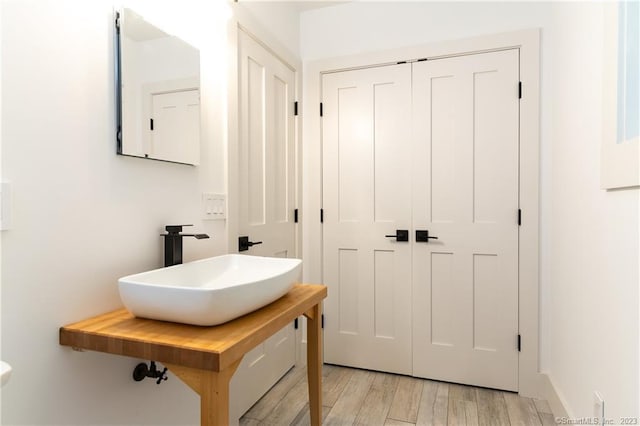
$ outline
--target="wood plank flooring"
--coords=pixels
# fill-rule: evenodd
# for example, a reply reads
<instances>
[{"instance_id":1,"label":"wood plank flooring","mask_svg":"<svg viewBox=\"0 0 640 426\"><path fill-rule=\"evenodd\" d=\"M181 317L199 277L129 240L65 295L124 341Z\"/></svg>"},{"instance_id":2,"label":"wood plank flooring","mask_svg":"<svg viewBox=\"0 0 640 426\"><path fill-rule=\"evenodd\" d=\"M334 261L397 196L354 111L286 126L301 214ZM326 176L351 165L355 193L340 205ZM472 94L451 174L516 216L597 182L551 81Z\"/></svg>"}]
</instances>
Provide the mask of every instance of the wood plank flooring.
<instances>
[{"instance_id":1,"label":"wood plank flooring","mask_svg":"<svg viewBox=\"0 0 640 426\"><path fill-rule=\"evenodd\" d=\"M405 426L416 425L474 425L483 426L538 425L542 426L555 425L554 417L546 401L520 397L514 393L382 373L329 365L323 365L323 425ZM294 367L240 419L240 426L266 425L309 425L309 411L306 369Z\"/></svg>"}]
</instances>

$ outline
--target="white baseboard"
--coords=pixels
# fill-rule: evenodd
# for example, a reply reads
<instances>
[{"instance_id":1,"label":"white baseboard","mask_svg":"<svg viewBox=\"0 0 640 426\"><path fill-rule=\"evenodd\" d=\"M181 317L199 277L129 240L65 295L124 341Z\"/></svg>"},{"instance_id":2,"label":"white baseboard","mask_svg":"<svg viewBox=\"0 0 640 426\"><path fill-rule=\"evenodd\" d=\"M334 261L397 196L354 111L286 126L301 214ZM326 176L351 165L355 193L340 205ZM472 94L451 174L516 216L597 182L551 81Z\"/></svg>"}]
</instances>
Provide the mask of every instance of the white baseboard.
<instances>
[{"instance_id":1,"label":"white baseboard","mask_svg":"<svg viewBox=\"0 0 640 426\"><path fill-rule=\"evenodd\" d=\"M540 373L542 379L541 382L541 392L544 399L546 399L555 417L559 417L572 418L570 411L564 398L558 391L551 378L548 374Z\"/></svg>"}]
</instances>

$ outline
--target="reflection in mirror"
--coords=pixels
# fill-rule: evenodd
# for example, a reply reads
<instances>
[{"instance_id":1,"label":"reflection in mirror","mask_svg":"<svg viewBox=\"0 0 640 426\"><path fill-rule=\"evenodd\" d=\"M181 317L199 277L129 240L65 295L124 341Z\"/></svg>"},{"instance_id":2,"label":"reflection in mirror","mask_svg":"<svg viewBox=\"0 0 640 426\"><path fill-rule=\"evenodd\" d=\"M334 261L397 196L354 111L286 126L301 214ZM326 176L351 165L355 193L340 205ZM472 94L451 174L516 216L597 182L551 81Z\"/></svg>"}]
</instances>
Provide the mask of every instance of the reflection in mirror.
<instances>
[{"instance_id":1,"label":"reflection in mirror","mask_svg":"<svg viewBox=\"0 0 640 426\"><path fill-rule=\"evenodd\" d=\"M195 165L199 164L200 151L200 55L197 48L151 24L130 8L122 8L116 15L116 60L117 154Z\"/></svg>"}]
</instances>

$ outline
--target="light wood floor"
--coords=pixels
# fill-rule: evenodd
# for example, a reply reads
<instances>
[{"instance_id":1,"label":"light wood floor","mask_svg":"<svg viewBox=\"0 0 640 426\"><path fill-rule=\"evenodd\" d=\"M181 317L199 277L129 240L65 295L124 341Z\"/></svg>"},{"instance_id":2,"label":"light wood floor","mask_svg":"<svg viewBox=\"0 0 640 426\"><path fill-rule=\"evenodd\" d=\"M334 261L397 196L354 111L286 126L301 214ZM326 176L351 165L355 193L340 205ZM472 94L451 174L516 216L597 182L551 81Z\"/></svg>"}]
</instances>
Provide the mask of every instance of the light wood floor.
<instances>
[{"instance_id":1,"label":"light wood floor","mask_svg":"<svg viewBox=\"0 0 640 426\"><path fill-rule=\"evenodd\" d=\"M556 425L547 401L524 398L512 393L376 372L328 365L323 366L323 425L332 425L404 426L413 425ZM309 414L306 369L294 367L240 419L240 425L309 425Z\"/></svg>"}]
</instances>

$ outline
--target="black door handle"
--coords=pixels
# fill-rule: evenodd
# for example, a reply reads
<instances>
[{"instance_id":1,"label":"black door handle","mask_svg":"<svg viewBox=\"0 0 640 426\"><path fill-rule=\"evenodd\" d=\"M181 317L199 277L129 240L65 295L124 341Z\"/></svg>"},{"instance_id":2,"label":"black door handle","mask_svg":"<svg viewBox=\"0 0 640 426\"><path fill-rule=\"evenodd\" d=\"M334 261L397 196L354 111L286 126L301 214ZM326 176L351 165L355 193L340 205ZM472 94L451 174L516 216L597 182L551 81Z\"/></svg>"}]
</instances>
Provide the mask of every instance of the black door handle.
<instances>
[{"instance_id":1,"label":"black door handle","mask_svg":"<svg viewBox=\"0 0 640 426\"><path fill-rule=\"evenodd\" d=\"M246 251L251 247L255 245L262 244L262 241L254 242L249 241L249 237L247 236L240 236L238 242L239 240L238 252Z\"/></svg>"},{"instance_id":2,"label":"black door handle","mask_svg":"<svg viewBox=\"0 0 640 426\"><path fill-rule=\"evenodd\" d=\"M407 230L396 230L396 234L390 235L385 235L385 237L390 238L394 238L399 242L408 242L409 240L409 231Z\"/></svg>"},{"instance_id":3,"label":"black door handle","mask_svg":"<svg viewBox=\"0 0 640 426\"><path fill-rule=\"evenodd\" d=\"M429 231L427 230L416 230L416 242L426 242L428 243L430 239L438 239L438 237L430 236L429 235Z\"/></svg>"}]
</instances>

